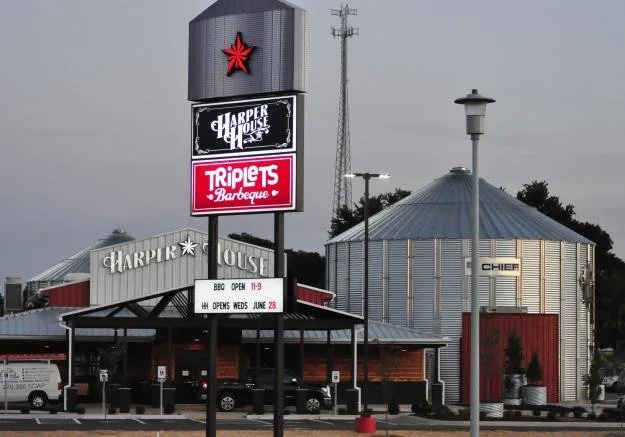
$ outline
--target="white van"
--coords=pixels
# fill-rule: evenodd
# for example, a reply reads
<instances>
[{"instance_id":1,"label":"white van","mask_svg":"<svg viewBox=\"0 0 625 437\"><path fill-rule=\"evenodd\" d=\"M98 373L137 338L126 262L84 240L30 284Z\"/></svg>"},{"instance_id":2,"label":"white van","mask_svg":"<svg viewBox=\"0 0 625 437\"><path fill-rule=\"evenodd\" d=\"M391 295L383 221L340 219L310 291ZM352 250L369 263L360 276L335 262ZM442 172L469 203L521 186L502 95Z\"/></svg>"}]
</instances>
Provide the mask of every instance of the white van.
<instances>
[{"instance_id":1,"label":"white van","mask_svg":"<svg viewBox=\"0 0 625 437\"><path fill-rule=\"evenodd\" d=\"M28 402L33 409L41 409L47 404L49 400L58 401L62 391L62 384L59 370L56 364L51 364L43 362L12 362L6 363L0 362L0 404L4 404L6 398L6 403L19 403Z\"/></svg>"}]
</instances>

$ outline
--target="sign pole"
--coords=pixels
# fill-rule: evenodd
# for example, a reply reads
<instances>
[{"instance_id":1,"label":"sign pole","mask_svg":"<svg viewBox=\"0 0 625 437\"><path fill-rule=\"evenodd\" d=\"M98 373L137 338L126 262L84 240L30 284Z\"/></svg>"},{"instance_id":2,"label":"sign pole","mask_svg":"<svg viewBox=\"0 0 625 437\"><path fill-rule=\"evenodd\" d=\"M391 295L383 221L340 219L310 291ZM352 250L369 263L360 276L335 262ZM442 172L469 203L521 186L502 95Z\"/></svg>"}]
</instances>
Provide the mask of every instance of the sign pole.
<instances>
[{"instance_id":1,"label":"sign pole","mask_svg":"<svg viewBox=\"0 0 625 437\"><path fill-rule=\"evenodd\" d=\"M274 332L274 345L275 349L274 354L274 392L275 396L274 401L274 437L283 437L284 433L284 372L284 322L283 313L277 313ZM285 270L284 253L284 212L279 212L274 214L274 277L279 278L284 277ZM286 284L283 284L283 296L285 293ZM285 309L288 311L289 306L287 302ZM283 299L283 302L287 301Z\"/></svg>"},{"instance_id":2,"label":"sign pole","mask_svg":"<svg viewBox=\"0 0 625 437\"><path fill-rule=\"evenodd\" d=\"M332 371L331 374L332 381L331 381L334 386L334 415L338 415L338 384L340 381L340 372L338 371Z\"/></svg>"},{"instance_id":3,"label":"sign pole","mask_svg":"<svg viewBox=\"0 0 625 437\"><path fill-rule=\"evenodd\" d=\"M206 403L206 437L216 437L216 414L217 392L217 380L216 376L217 370L216 366L217 358L217 314L208 314L209 328L208 350L209 354L208 361L208 382ZM218 266L217 262L218 256L218 215L210 215L208 221L209 244L208 251L208 279L217 279L218 273Z\"/></svg>"},{"instance_id":4,"label":"sign pole","mask_svg":"<svg viewBox=\"0 0 625 437\"><path fill-rule=\"evenodd\" d=\"M164 383L166 379L167 370L166 366L160 364L157 368L157 377L160 387L160 415L162 416L164 412L163 407Z\"/></svg>"},{"instance_id":5,"label":"sign pole","mask_svg":"<svg viewBox=\"0 0 625 437\"><path fill-rule=\"evenodd\" d=\"M106 401L106 391L105 393L106 387L106 382L103 378L102 385L102 407L104 419L106 422L107 418L105 405Z\"/></svg>"},{"instance_id":6,"label":"sign pole","mask_svg":"<svg viewBox=\"0 0 625 437\"><path fill-rule=\"evenodd\" d=\"M108 380L108 369L100 369L100 375L99 373L100 380L102 383L102 407L104 420L106 421L107 417L106 412L106 383Z\"/></svg>"},{"instance_id":7,"label":"sign pole","mask_svg":"<svg viewBox=\"0 0 625 437\"><path fill-rule=\"evenodd\" d=\"M5 415L8 414L7 392L8 380L8 376L9 374L7 365L7 361L5 359L4 364L3 378L4 380L4 393L5 397L4 398Z\"/></svg>"}]
</instances>

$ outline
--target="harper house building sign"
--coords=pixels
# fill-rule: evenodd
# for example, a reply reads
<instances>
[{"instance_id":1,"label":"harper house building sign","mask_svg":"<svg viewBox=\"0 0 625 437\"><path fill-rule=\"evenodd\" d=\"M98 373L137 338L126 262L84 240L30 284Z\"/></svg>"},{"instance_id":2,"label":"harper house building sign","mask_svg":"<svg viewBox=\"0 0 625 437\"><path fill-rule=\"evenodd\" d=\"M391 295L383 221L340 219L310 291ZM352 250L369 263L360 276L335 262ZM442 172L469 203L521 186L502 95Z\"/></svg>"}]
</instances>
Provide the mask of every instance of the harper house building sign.
<instances>
[{"instance_id":1,"label":"harper house building sign","mask_svg":"<svg viewBox=\"0 0 625 437\"><path fill-rule=\"evenodd\" d=\"M193 241L188 234L185 240L175 244L127 253L123 250L115 250L102 259L102 264L111 274L120 273L129 270L142 268L154 264L167 262L187 256L195 257L197 248L204 254L208 256L208 242L199 243ZM267 259L261 256L249 255L242 251L222 248L222 244L218 242L217 262L219 266L229 266L265 277L268 277L267 264Z\"/></svg>"}]
</instances>

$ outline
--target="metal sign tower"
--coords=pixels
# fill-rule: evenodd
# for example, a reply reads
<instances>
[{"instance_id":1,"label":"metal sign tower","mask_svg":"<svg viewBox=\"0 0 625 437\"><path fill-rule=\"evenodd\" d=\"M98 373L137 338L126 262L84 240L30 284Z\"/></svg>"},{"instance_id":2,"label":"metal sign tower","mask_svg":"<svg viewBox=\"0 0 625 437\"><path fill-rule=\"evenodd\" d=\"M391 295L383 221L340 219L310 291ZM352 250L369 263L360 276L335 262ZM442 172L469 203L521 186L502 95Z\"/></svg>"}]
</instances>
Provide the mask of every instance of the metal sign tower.
<instances>
[{"instance_id":1,"label":"metal sign tower","mask_svg":"<svg viewBox=\"0 0 625 437\"><path fill-rule=\"evenodd\" d=\"M347 39L354 35L358 35L358 30L348 25L347 20L349 15L357 15L357 10L346 5L338 9L332 9L330 14L340 16L341 22L340 28L336 28L332 27L331 32L332 36L341 38L341 69L340 92L338 119L337 140L335 170L333 210L332 218L336 218L341 207L346 204L350 209L352 205L351 192L351 179L343 177L350 172L351 168L349 126L348 92L347 81Z\"/></svg>"}]
</instances>

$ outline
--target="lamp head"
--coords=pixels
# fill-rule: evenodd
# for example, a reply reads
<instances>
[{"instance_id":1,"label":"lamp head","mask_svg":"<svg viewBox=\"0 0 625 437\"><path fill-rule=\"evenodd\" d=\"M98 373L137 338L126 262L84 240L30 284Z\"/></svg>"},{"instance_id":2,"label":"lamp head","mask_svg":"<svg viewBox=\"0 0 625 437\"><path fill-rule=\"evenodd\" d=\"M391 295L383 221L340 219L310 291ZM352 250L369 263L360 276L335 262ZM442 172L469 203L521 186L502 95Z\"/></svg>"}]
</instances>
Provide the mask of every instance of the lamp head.
<instances>
[{"instance_id":1,"label":"lamp head","mask_svg":"<svg viewBox=\"0 0 625 437\"><path fill-rule=\"evenodd\" d=\"M495 102L495 99L483 96L479 93L477 89L473 89L472 92L464 97L459 98L454 101L455 103L464 105L467 124L467 134L474 135L479 135L484 133L484 120L487 104Z\"/></svg>"}]
</instances>

